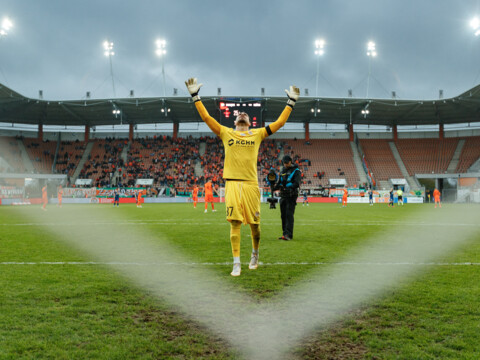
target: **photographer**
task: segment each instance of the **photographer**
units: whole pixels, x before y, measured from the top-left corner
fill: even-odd
[[[280,205],[283,235],[279,239],[287,241],[293,239],[294,215],[299,189],[301,178],[301,172],[297,165],[292,164],[292,159],[289,155],[284,156],[282,161],[284,165],[279,178],[276,188],[280,190]]]

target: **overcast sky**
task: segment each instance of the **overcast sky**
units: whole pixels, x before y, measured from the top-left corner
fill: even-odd
[[[184,80],[193,76],[204,84],[201,95],[216,95],[219,86],[223,95],[244,95],[259,96],[262,86],[267,96],[282,95],[285,88],[293,83],[314,97],[316,90],[317,59],[313,52],[315,39],[322,38],[326,40],[325,54],[320,60],[318,95],[322,97],[347,97],[350,88],[354,97],[364,98],[368,94],[370,98],[391,98],[391,92],[395,91],[399,99],[436,99],[441,88],[445,97],[456,96],[480,83],[480,37],[475,37],[468,23],[476,15],[480,15],[479,0],[280,0],[204,1],[170,0],[0,0],[0,17],[8,16],[14,24],[8,35],[0,40],[0,82],[25,96],[37,98],[41,88],[46,100],[82,99],[89,90],[92,98],[114,98],[108,57],[104,57],[102,44],[105,39],[113,40],[115,54],[112,59],[116,97],[128,97],[131,89],[139,97],[163,96],[162,61],[155,54],[155,40],[161,37],[167,40],[167,53],[164,60],[167,96],[171,96],[177,87],[179,96],[187,96]],[[371,75],[369,79],[369,59],[366,54],[366,45],[369,40],[376,42],[378,57],[371,60]]]

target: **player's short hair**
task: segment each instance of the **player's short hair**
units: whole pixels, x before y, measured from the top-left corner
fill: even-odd
[[[285,155],[282,160],[283,163],[287,163],[292,162],[292,158],[288,155]]]

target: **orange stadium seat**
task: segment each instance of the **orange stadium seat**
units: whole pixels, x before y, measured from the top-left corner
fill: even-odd
[[[410,176],[411,175],[425,173],[445,173],[452,158],[459,140],[458,138],[437,139],[433,138],[428,138],[426,139],[398,139],[396,143],[399,153]]]
[[[389,145],[389,141],[393,141],[386,139],[360,139],[360,144],[363,150],[370,171],[376,181],[386,181],[392,178],[403,178],[401,171],[394,157]]]

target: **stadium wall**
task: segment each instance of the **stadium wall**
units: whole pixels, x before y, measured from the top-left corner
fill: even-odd
[[[11,137],[22,136],[26,138],[37,138],[37,131],[24,131],[12,129],[13,130],[7,130],[4,129],[0,130],[0,136]]]
[[[398,130],[398,139],[408,139],[439,138],[439,131],[402,131]],[[310,132],[310,139],[349,139],[349,134],[345,131],[340,132],[338,131],[319,131],[315,132]],[[356,131],[355,133],[359,139],[393,139],[393,134],[390,130],[381,132],[375,131],[370,132],[362,131]],[[96,139],[104,139],[108,137],[114,137],[117,139],[128,139],[130,133],[126,132],[91,131],[89,136],[91,140]],[[27,138],[37,138],[38,134],[37,131],[23,130],[12,128],[12,130],[0,129],[0,136],[10,137],[21,136]],[[445,138],[480,136],[480,129],[447,130],[447,128],[444,133]],[[305,136],[304,132],[284,132],[280,131],[271,136],[272,139],[295,139],[304,140]],[[61,131],[61,137],[63,141],[84,141],[84,132]],[[159,132],[142,132],[134,132],[134,138],[143,138],[157,136],[173,136],[173,132],[157,131]],[[213,132],[197,132],[191,131],[179,131],[178,136],[183,137],[191,136],[197,138],[208,136],[213,136]],[[46,128],[43,133],[43,140],[56,141],[58,138],[58,131],[49,132]]]

